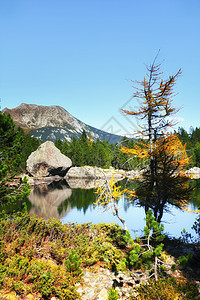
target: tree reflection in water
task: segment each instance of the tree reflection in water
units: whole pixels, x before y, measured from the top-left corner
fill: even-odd
[[[36,187],[30,194],[29,199],[32,205],[30,212],[31,216],[35,214],[41,217],[48,219],[53,217],[56,218],[62,218],[64,222],[91,222],[95,223],[106,222],[117,222],[117,218],[113,217],[111,213],[107,214],[103,213],[98,207],[94,207],[94,202],[96,202],[96,198],[95,189],[89,187],[94,187],[95,182],[76,181],[75,183],[70,182],[71,187],[64,181],[63,182],[59,182],[48,185],[41,185]],[[130,229],[139,230],[143,229],[143,218],[144,220],[143,208],[138,199],[132,202],[124,195],[123,199],[120,199],[118,206]],[[167,203],[164,207],[164,211],[168,210],[171,214],[164,214],[164,221],[166,228],[169,227],[169,231],[173,234],[175,227],[180,228],[180,232],[184,228],[190,228],[194,222],[195,216],[186,212],[178,212],[173,205]],[[134,190],[136,186],[132,180],[130,181],[125,180],[117,183],[122,189],[127,188]],[[199,195],[199,187],[197,184],[198,192],[193,191],[193,198]],[[200,202],[196,198],[195,207],[200,206]],[[192,181],[194,185],[197,181]],[[177,223],[177,227],[173,225]],[[178,223],[175,222],[179,219]],[[76,188],[70,188],[75,186]]]

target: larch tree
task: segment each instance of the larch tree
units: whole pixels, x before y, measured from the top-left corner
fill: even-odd
[[[188,202],[190,191],[188,183],[188,177],[185,172],[185,168],[189,161],[186,151],[186,146],[182,144],[177,135],[170,133],[170,129],[173,125],[172,116],[178,111],[173,105],[174,87],[177,79],[181,73],[181,69],[174,75],[165,80],[161,79],[160,65],[154,60],[153,64],[147,67],[147,78],[140,82],[136,82],[135,91],[133,98],[140,101],[140,106],[136,109],[131,111],[123,110],[124,113],[136,117],[140,120],[140,129],[138,132],[139,139],[135,140],[133,147],[125,146],[121,146],[121,151],[131,156],[139,159],[145,161],[141,174],[138,179],[134,179],[136,184],[133,190],[125,190],[121,191],[119,185],[117,188],[113,179],[109,182],[105,179],[105,184],[97,190],[98,196],[97,203],[102,205],[106,211],[108,206],[122,223],[126,232],[125,236],[130,240],[129,245],[131,250],[129,254],[130,265],[135,266],[141,262],[145,265],[148,262],[154,271],[155,280],[158,280],[158,274],[159,266],[163,264],[160,258],[163,246],[161,242],[165,236],[161,235],[164,228],[160,222],[162,218],[164,210],[168,203],[181,208]],[[117,201],[121,198],[124,193],[128,194],[133,202],[138,201],[140,205],[145,207],[146,217],[146,225],[144,229],[144,238],[138,243],[132,242],[128,233],[125,220],[120,216]]]
[[[146,213],[150,207],[154,212],[155,219],[160,222],[163,214],[163,210],[168,202],[179,207],[187,203],[189,193],[189,189],[187,184],[188,178],[185,174],[185,167],[189,161],[185,148],[180,141],[177,135],[169,132],[169,130],[174,124],[172,116],[178,111],[173,105],[174,87],[177,79],[181,73],[181,69],[174,75],[166,79],[162,79],[161,65],[156,63],[156,58],[151,66],[147,67],[147,75],[142,82],[135,81],[133,99],[140,101],[139,108],[131,111],[123,110],[124,113],[138,118],[140,122],[138,133],[140,140],[136,141],[133,150],[122,146],[121,151],[131,156],[134,156],[146,161],[146,166],[143,171],[141,177],[138,181],[138,185],[134,191],[130,191],[130,195],[138,199],[141,205],[145,207]]]

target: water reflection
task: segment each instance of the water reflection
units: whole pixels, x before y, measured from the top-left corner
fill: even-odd
[[[121,227],[121,224],[111,211],[104,212],[93,204],[96,200],[97,195],[93,192],[96,190],[88,187],[96,187],[94,181],[78,181],[70,182],[70,186],[64,181],[61,182],[36,186],[29,196],[29,200],[32,205],[30,212],[31,215],[35,214],[46,219],[54,217],[55,218],[61,218],[63,223],[70,222],[84,223],[87,222],[99,223],[104,222],[113,223],[111,222],[118,223]],[[178,237],[183,228],[185,227],[187,231],[193,234],[191,228],[194,222],[196,215],[182,211],[181,210],[169,205],[168,208],[170,213],[165,213],[162,219],[164,223],[166,232]],[[119,212],[121,217],[125,219],[129,230],[132,232],[136,230],[141,231],[144,227],[144,221],[145,213],[143,208],[138,206],[137,203],[130,203],[130,199],[126,199],[125,194],[118,203]],[[127,187],[127,182],[125,183],[121,181],[119,184],[122,188]],[[199,196],[195,202],[195,206],[199,206]],[[134,189],[133,186],[129,187]]]
[[[191,183],[190,184],[193,189],[192,195],[190,203],[193,205],[193,209],[196,210],[200,207],[200,179],[194,179],[196,180],[191,180]]]
[[[56,182],[49,184],[42,184],[37,186],[33,189],[27,199],[31,202],[31,208],[29,212],[32,215],[36,214],[37,216],[47,218],[62,218],[68,214],[72,208],[76,208],[83,211],[85,213],[88,208],[94,203],[96,199],[96,195],[93,189],[102,184],[103,180],[86,180],[71,180],[68,182],[64,181]]]
[[[85,214],[89,207],[94,207],[94,203],[96,200],[96,194],[95,194],[93,189],[73,189],[72,192],[71,196],[64,201],[58,208],[58,211],[61,213],[68,211],[69,211],[69,208],[73,209],[76,208],[76,210],[81,211]],[[73,221],[77,222],[79,221],[78,218]],[[90,220],[87,221],[90,222]]]
[[[58,183],[53,183],[48,185],[46,184],[39,185],[37,186],[33,189],[27,199],[31,202],[32,206],[29,213],[32,215],[36,214],[37,216],[47,218],[58,218],[63,217],[71,210],[70,206],[67,207],[65,211],[60,212],[58,211],[58,207],[67,199],[72,196],[72,189],[68,187],[68,185],[62,182]]]
[[[93,204],[96,200],[95,188],[103,184],[102,180],[74,179],[72,179],[67,182],[65,181],[55,182],[48,185],[46,184],[39,185],[34,188],[28,198],[32,205],[30,211],[31,216],[35,214],[40,217],[49,218],[62,218],[71,211],[70,210],[75,208],[85,213],[90,206],[93,206]],[[191,201],[191,205],[194,210],[200,206],[200,180],[196,180],[190,184],[192,184],[194,188]],[[132,204],[129,198],[126,202],[126,196],[123,205],[123,209],[126,213],[133,205],[141,206],[140,201],[136,201]],[[133,182],[122,181],[118,184],[124,189],[125,188],[134,189],[134,185]],[[167,207],[164,208],[168,211]]]

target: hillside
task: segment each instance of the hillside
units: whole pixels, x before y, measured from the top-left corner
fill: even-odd
[[[56,139],[66,140],[70,141],[74,137],[79,138],[83,130],[85,130],[87,134],[92,136],[95,141],[98,138],[103,141],[108,141],[113,144],[122,140],[122,136],[115,135],[98,129],[84,123],[73,116],[67,111],[63,108],[55,105],[51,106],[43,106],[39,105],[22,103],[21,105],[15,108],[11,109],[5,108],[2,112],[7,114],[9,113],[13,119],[17,127],[19,126],[29,133],[33,136],[45,142],[45,141],[49,140],[55,142]]]

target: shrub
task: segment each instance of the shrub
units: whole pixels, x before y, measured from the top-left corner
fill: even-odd
[[[69,254],[67,261],[66,259],[65,264],[67,271],[75,275],[76,276],[82,275],[82,273],[83,273],[81,268],[80,268],[82,261],[76,251],[72,249],[70,255]]]
[[[168,278],[161,279],[157,281],[151,281],[147,284],[142,284],[138,289],[137,287],[136,292],[139,294],[135,297],[131,297],[130,299],[144,300],[159,300],[157,299],[164,300],[180,299],[181,300],[186,299],[190,299],[192,300],[197,299],[198,295],[199,295],[197,287],[192,283],[186,280],[181,280],[170,277]]]
[[[119,299],[118,291],[114,288],[112,288],[109,290],[108,299],[109,300],[115,300]]]
[[[71,223],[63,225],[60,221],[54,219],[46,221],[40,218],[32,217],[26,213],[17,213],[10,218],[6,217],[0,219],[0,288],[13,291],[25,298],[27,294],[31,293],[43,299],[48,299],[54,296],[60,299],[79,299],[79,296],[75,288],[75,284],[80,281],[83,274],[82,269],[98,262],[103,262],[106,267],[112,269],[125,270],[127,263],[124,252],[117,244],[120,245],[120,238],[122,239],[121,248],[126,248],[126,242],[123,240],[124,232],[119,226],[114,224],[108,225],[75,224]],[[117,242],[114,240],[117,236]]]

